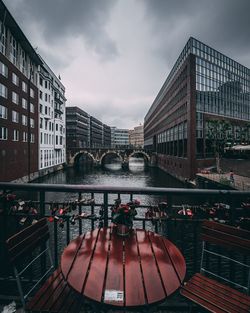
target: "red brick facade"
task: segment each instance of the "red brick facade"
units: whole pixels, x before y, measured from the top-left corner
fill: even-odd
[[[34,90],[34,97],[30,97],[30,101],[34,106],[34,113],[32,112],[28,113],[28,104],[27,105],[27,109],[22,107],[22,98],[26,99],[28,103],[29,98],[28,94],[29,88],[29,82],[26,76],[23,75],[4,55],[0,53],[0,61],[8,67],[8,76],[7,78],[0,74],[0,83],[7,87],[8,93],[7,99],[0,96],[0,104],[7,108],[7,119],[0,118],[0,127],[6,127],[8,131],[8,135],[7,140],[0,140],[0,181],[12,181],[21,178],[38,171],[38,129],[39,125],[38,116],[38,89],[34,84],[30,83],[30,87]],[[23,140],[23,132],[28,133],[28,121],[26,126],[22,124],[22,115],[29,117],[34,120],[34,128],[30,126],[30,134],[34,135],[34,142],[29,143],[28,138],[26,143]],[[18,123],[12,122],[12,111],[15,111],[19,113],[19,119]],[[19,95],[19,100],[18,104],[12,103],[12,91]],[[19,86],[16,86],[12,81],[12,73],[15,73],[19,79]],[[19,131],[19,141],[13,141],[13,136],[14,130]],[[22,91],[22,82],[27,83],[27,92]]]

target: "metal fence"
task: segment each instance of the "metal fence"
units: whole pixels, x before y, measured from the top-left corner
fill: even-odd
[[[209,218],[233,225],[237,225],[243,214],[242,203],[248,203],[250,198],[250,191],[223,190],[183,189],[171,188],[151,188],[119,187],[79,185],[29,184],[0,183],[1,197],[0,208],[1,228],[1,246],[4,247],[5,240],[11,235],[41,217],[46,216],[50,222],[51,239],[51,246],[56,267],[60,262],[60,256],[64,248],[73,238],[82,233],[97,227],[108,226],[112,222],[111,209],[115,199],[120,199],[123,204],[138,198],[142,201],[137,209],[138,213],[134,220],[134,227],[146,229],[158,232],[167,237],[179,247],[185,257],[187,266],[187,278],[199,270],[200,262],[201,242],[199,237],[201,222],[205,219]],[[0,258],[7,261],[2,268],[0,275],[3,282],[10,281],[6,251],[2,248]],[[209,214],[215,203],[217,203],[220,214]],[[155,207],[160,207],[160,212],[152,215],[148,214]],[[17,194],[15,199],[6,195]],[[164,201],[163,207],[158,206]]]

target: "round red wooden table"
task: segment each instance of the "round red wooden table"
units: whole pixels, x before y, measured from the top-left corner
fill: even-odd
[[[170,295],[179,288],[184,279],[186,271],[186,266],[184,258],[178,248],[171,242],[167,239],[153,232],[137,229],[132,231],[129,237],[124,238],[116,234],[115,228],[101,228],[87,233],[74,239],[65,249],[62,255],[61,261],[61,265],[63,276],[71,287],[84,296],[100,303],[118,306],[143,306],[161,301]]]

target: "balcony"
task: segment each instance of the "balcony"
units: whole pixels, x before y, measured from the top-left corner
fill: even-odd
[[[180,249],[186,261],[187,269],[186,280],[190,278],[195,272],[199,271],[201,251],[200,226],[205,219],[211,219],[232,225],[243,226],[242,219],[248,220],[249,209],[245,210],[241,203],[249,203],[250,193],[231,190],[202,190],[167,188],[142,188],[75,185],[21,184],[7,183],[0,183],[0,190],[2,190],[0,206],[1,230],[1,238],[3,242],[12,235],[30,224],[36,219],[43,217],[48,217],[51,238],[53,261],[57,267],[60,263],[60,257],[64,248],[75,237],[95,228],[111,225],[111,208],[117,198],[124,203],[137,199],[143,199],[137,210],[138,214],[134,220],[134,227],[153,231],[166,237]],[[3,262],[0,272],[0,285],[1,291],[0,300],[3,304],[10,299],[18,300],[17,288],[10,269],[6,253],[2,245],[1,252]],[[165,302],[157,306],[156,311],[169,312],[189,312],[187,301],[177,292]],[[46,266],[46,260],[29,272],[26,278],[27,285],[35,282],[37,271]],[[238,275],[232,265],[228,270],[229,277]],[[213,267],[222,267],[218,260],[213,263]],[[11,195],[7,199],[6,194],[17,194],[15,200]],[[53,197],[52,193],[57,193]]]

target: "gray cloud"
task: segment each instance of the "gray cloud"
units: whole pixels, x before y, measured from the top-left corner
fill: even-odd
[[[102,1],[94,0],[76,0],[72,1],[66,0],[16,0],[16,1],[8,3],[8,6],[13,8],[13,10],[18,10],[18,14],[16,14],[21,25],[26,25],[26,29],[28,30],[27,20],[30,24],[35,23],[39,25],[43,38],[47,40],[52,46],[60,43],[62,51],[65,49],[65,41],[71,38],[74,39],[80,37],[98,55],[101,57],[102,61],[112,59],[118,55],[118,51],[115,43],[105,29],[110,17],[110,12],[115,3],[115,0],[106,0]]]
[[[66,88],[67,105],[77,105],[90,114],[95,116],[107,124],[119,127],[131,128],[139,124],[143,119],[182,49],[191,35],[246,66],[250,67],[250,0],[94,0],[4,0],[7,6],[33,45],[38,47],[38,51],[56,74],[60,73],[62,81]]]
[[[159,55],[164,58],[167,64],[172,66],[178,54],[184,45],[189,36],[193,36],[216,49],[241,62],[248,62],[244,65],[250,66],[250,59],[246,60],[246,53],[249,57],[250,41],[250,20],[249,16],[250,8],[250,0],[241,0],[237,1],[233,0],[191,0],[187,1],[183,0],[143,0],[146,6],[146,17],[152,24],[152,34],[162,40],[156,48]]]

